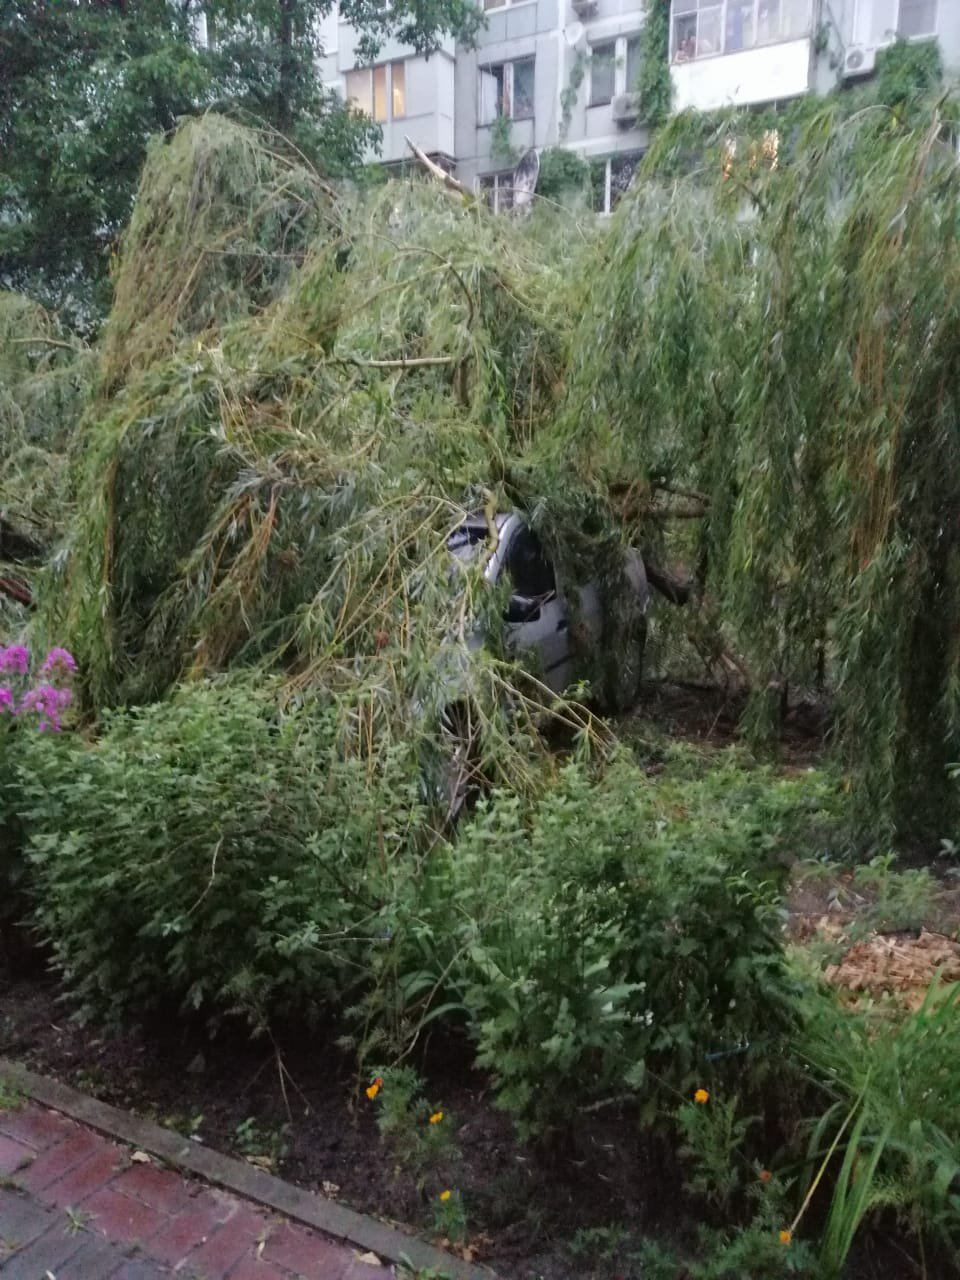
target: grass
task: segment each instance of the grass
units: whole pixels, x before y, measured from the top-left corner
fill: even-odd
[[[14,1084],[5,1078],[0,1077],[0,1111],[17,1109],[23,1103],[23,1096]]]

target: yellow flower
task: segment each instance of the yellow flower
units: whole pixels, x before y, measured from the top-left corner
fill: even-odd
[[[708,1101],[710,1096],[708,1090],[700,1088],[695,1091],[694,1100],[696,1104],[705,1105]]]
[[[451,1197],[451,1192],[448,1188],[440,1193],[439,1198],[441,1202],[447,1202]]]
[[[784,1229],[779,1232],[779,1240],[782,1245],[790,1245],[792,1238],[792,1231]]]
[[[444,1114],[442,1110],[434,1113],[430,1116],[429,1121],[431,1125],[439,1124],[444,1119]]]
[[[371,1100],[375,1100],[383,1085],[383,1077],[377,1077],[366,1090],[366,1096]]]

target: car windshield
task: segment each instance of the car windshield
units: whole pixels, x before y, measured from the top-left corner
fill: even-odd
[[[484,544],[488,542],[489,536],[489,531],[486,523],[465,522],[450,534],[447,540],[448,550],[459,560],[463,562],[473,561]]]
[[[533,598],[551,595],[556,589],[554,570],[547,559],[538,536],[527,527],[522,527],[512,536],[507,553],[505,567],[515,593],[524,597]]]

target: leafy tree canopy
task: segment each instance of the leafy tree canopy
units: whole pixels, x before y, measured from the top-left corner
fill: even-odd
[[[149,137],[173,129],[178,119],[214,107],[275,128],[323,172],[335,177],[355,169],[380,132],[367,118],[348,109],[317,77],[320,23],[334,0],[208,0],[202,7],[212,39],[206,48],[196,42],[199,0],[0,0],[0,284],[31,293],[82,327],[93,328],[108,299],[107,276],[111,249],[128,218]],[[469,0],[398,0],[387,8],[371,0],[344,0],[340,13],[358,29],[360,56],[372,61],[389,35],[425,54],[435,49],[446,34],[470,42],[483,19]]]

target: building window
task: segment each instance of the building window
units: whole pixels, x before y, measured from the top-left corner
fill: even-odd
[[[405,63],[400,61],[391,64],[391,114],[393,119],[402,119],[406,116],[405,101]]]
[[[633,36],[626,39],[625,72],[625,92],[635,92],[638,86],[640,70],[641,41],[640,36]]]
[[[504,8],[510,4],[523,3],[525,0],[483,0],[483,8],[487,11]]]
[[[512,62],[481,67],[479,77],[479,124],[484,125],[491,124],[499,116],[515,119],[530,118],[534,113],[534,58],[530,57]]]
[[[619,37],[615,40],[592,46],[590,62],[590,83],[588,103],[592,107],[610,104],[614,96],[627,92],[635,92],[639,81],[641,40],[639,35]]]
[[[610,42],[593,46],[591,51],[590,68],[590,87],[589,106],[595,106],[610,103],[615,91],[616,65],[616,42]]]
[[[345,95],[349,103],[380,123],[403,118],[405,114],[405,64],[401,61],[374,67],[347,71],[345,78]]]
[[[590,166],[591,174],[592,201],[595,212],[607,215],[613,212],[622,197],[630,187],[644,153],[640,151],[631,151],[593,160]]]
[[[484,176],[479,179],[479,190],[484,196],[489,206],[494,213],[505,212],[513,207],[514,188],[513,187],[514,175],[513,170]]]
[[[809,34],[812,29],[812,0],[671,0],[671,57],[675,63],[723,53],[733,53],[759,45],[798,38]],[[901,4],[916,4],[918,0],[901,0]],[[928,5],[931,0],[920,0]]]
[[[905,38],[936,35],[937,27],[937,0],[900,0],[897,31],[898,36]]]

